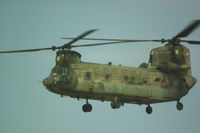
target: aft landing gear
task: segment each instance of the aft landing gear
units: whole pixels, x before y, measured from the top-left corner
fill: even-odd
[[[91,112],[92,110],[92,105],[90,104],[84,104],[82,107],[83,112]]]
[[[153,110],[151,106],[149,104],[146,108],[146,112],[147,114],[151,114]]]
[[[88,99],[86,99],[86,105],[85,103],[82,107],[83,112],[87,113],[85,112],[91,112],[92,110],[92,105],[88,103]]]
[[[183,104],[181,102],[177,101],[176,107],[180,112],[183,108]]]

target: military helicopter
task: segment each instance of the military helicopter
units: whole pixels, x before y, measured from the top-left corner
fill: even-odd
[[[183,110],[183,104],[179,101],[183,96],[187,95],[189,91],[195,84],[197,80],[192,75],[191,71],[190,54],[189,49],[180,43],[185,42],[189,44],[200,44],[200,41],[188,40],[181,40],[180,38],[186,37],[196,29],[200,25],[200,20],[195,20],[178,34],[171,39],[149,40],[138,40],[114,39],[84,38],[88,35],[96,31],[96,29],[87,31],[80,35],[74,38],[61,38],[64,39],[73,39],[62,46],[55,46],[47,48],[30,49],[7,51],[0,51],[0,54],[9,53],[34,52],[44,50],[57,50],[56,54],[55,65],[51,71],[50,76],[44,79],[43,83],[47,90],[62,96],[68,96],[79,99],[86,99],[86,103],[81,107],[84,112],[92,112],[92,105],[87,101],[90,99],[104,101],[110,101],[112,109],[117,109],[124,105],[125,103],[143,105],[147,105],[146,110],[146,114],[151,114],[153,110],[150,104],[174,101],[178,102],[176,106],[178,110]],[[107,64],[102,64],[90,63],[81,61],[81,54],[70,49],[80,47],[85,47],[124,43],[131,43],[135,42],[157,42],[166,43],[164,46],[152,49],[150,53],[149,63],[143,63],[138,67],[117,66],[112,64],[111,62]],[[107,41],[99,43],[78,45],[71,45],[80,40],[84,40]]]

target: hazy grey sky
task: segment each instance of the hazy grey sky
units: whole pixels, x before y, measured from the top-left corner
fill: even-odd
[[[48,92],[40,82],[49,75],[51,69],[55,63],[55,52],[49,51],[44,52],[13,54],[0,55],[0,60],[1,64],[0,71],[0,133],[68,133],[120,133],[124,132],[129,133],[137,132],[144,133],[200,133],[200,124],[200,106],[199,102],[200,88],[199,81],[192,89],[188,95],[181,100],[184,105],[184,110],[180,112],[175,108],[177,102],[157,104],[152,105],[154,111],[152,115],[146,115],[145,110],[146,106],[131,105],[127,104],[118,110],[112,110],[109,102],[89,101],[93,106],[93,111],[90,113],[83,113],[81,108],[86,100],[78,100],[67,97],[62,98],[58,95]],[[0,0],[0,50],[6,50],[48,47],[54,45],[61,45],[67,42],[67,40],[61,40],[60,37],[74,37],[87,30],[96,28],[100,30],[89,36],[91,37],[110,38],[135,39],[152,39],[169,38],[175,35],[179,32],[194,19],[200,19],[200,0],[90,0]],[[159,43],[135,43],[131,44],[125,44],[86,48],[78,48],[74,49],[82,54],[82,60],[89,62],[106,63],[110,61],[117,65],[120,64],[137,67],[142,62],[147,62],[149,57],[149,53],[151,49],[163,45]],[[199,56],[200,46],[186,45],[191,51],[193,74],[200,81],[200,69]],[[200,40],[200,28],[185,39]],[[88,43],[87,41],[78,43],[76,44]]]

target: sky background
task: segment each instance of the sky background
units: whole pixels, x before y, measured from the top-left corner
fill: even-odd
[[[82,106],[86,100],[78,100],[67,97],[61,98],[60,96],[47,91],[41,82],[44,78],[48,76],[55,63],[55,52],[49,51],[41,51],[43,52],[12,54],[4,54],[0,55],[0,133],[69,133],[131,133],[135,132],[146,133],[200,133],[200,106],[199,102],[200,88],[199,82],[194,86],[187,96],[180,100],[184,105],[183,111],[177,111],[176,107],[176,102],[157,104],[152,105],[153,111],[152,115],[147,115],[145,111],[146,105],[139,106],[132,104],[125,104],[125,106],[117,110],[111,109],[109,102],[103,102],[91,100],[89,101],[93,106],[93,111],[90,113],[82,113]],[[55,45],[58,46],[67,42],[67,40],[61,40],[60,37],[75,37],[81,33],[91,29],[100,29],[88,37],[129,39],[151,39],[170,38],[178,33],[194,19],[200,19],[200,0],[0,0],[0,50],[7,50],[37,48],[47,47]],[[87,62],[104,63],[111,62],[115,65],[133,66],[136,67],[143,62],[148,62],[150,49],[164,45],[159,43],[134,43],[130,44],[124,44],[85,48],[76,48],[74,49],[82,54],[82,60]],[[185,44],[191,51],[192,68],[194,77],[200,80],[200,65],[199,58],[200,46]],[[200,40],[200,28],[184,39]],[[88,41],[80,41],[75,44],[83,44],[88,43]],[[95,41],[90,42],[95,44]]]

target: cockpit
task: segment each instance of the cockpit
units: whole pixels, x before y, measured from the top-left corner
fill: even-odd
[[[54,68],[52,70],[50,74],[50,76],[43,80],[43,84],[45,85],[47,89],[53,92],[59,93],[60,94],[63,88],[64,89],[68,89],[72,88],[75,84],[76,76],[70,66],[74,63],[80,62],[80,58],[81,56],[78,52],[66,50],[59,50],[61,51],[57,51],[56,60],[56,64]]]

